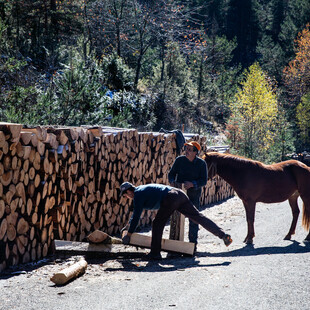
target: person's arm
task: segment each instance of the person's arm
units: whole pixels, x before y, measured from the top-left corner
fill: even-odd
[[[205,186],[207,183],[207,166],[205,162],[206,161],[201,161],[201,164],[199,166],[199,177],[195,180],[192,182],[195,188],[197,188]]]
[[[176,159],[173,164],[171,169],[170,170],[168,174],[168,179],[169,183],[173,185],[174,183],[175,185],[176,180],[176,176],[178,172],[178,160]]]
[[[128,233],[130,234],[134,232],[138,224],[141,214],[143,210],[143,208],[139,205],[135,203],[134,205],[134,209],[133,214],[129,222],[130,226],[129,225]]]

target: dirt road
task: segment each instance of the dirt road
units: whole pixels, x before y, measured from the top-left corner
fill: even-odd
[[[310,243],[303,243],[306,233],[302,228],[299,220],[296,233],[291,241],[282,240],[290,228],[291,212],[287,202],[272,205],[258,204],[255,223],[256,235],[253,246],[247,246],[243,243],[246,233],[246,223],[243,207],[239,198],[233,198],[207,209],[202,212],[232,235],[234,243],[226,249],[221,240],[200,228],[198,251],[196,258],[165,259],[160,262],[147,262],[140,258],[115,260],[89,259],[86,274],[65,286],[57,287],[49,280],[52,275],[79,257],[72,257],[65,260],[53,257],[37,264],[29,264],[20,268],[10,269],[1,275],[0,286],[0,310],[18,309],[81,309],[85,310],[130,309],[252,309],[310,309],[309,283],[310,273]],[[165,235],[169,234],[167,225]]]

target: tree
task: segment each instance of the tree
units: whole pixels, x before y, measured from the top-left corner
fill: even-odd
[[[296,115],[298,123],[299,128],[301,132],[300,134],[302,139],[303,143],[309,147],[310,145],[310,92],[309,92],[301,98],[301,101],[297,107],[297,111]]]
[[[224,122],[224,121],[228,115],[228,110],[227,103],[236,91],[238,67],[231,67],[231,63],[233,52],[236,47],[236,43],[233,41],[228,41],[225,36],[208,37],[205,35],[199,46],[198,43],[191,57],[191,65],[192,79],[197,86],[197,98],[202,110],[202,114],[208,115],[208,119],[212,117],[213,118],[220,122]]]
[[[128,29],[130,17],[130,0],[104,0],[102,1],[93,1],[89,4],[87,12],[88,18],[88,22],[90,33],[97,55],[101,56],[102,52],[107,53],[111,53],[116,52],[119,57],[123,56],[126,42],[129,38],[129,29]]]
[[[295,110],[295,108],[300,102],[302,97],[306,94],[310,92],[310,24],[308,24],[305,29],[300,32],[295,42],[295,58],[284,68],[283,75],[284,80],[292,107],[292,110]]]
[[[168,129],[174,126],[180,126],[180,124],[185,124],[186,128],[189,129],[193,119],[193,115],[195,108],[194,100],[195,95],[193,91],[194,87],[191,80],[189,67],[184,56],[181,52],[179,45],[175,42],[171,42],[167,47],[164,70],[162,73],[162,65],[160,62],[154,69],[154,74],[151,81],[152,89],[158,94],[156,110],[157,121]],[[164,115],[158,110],[159,107],[165,111]],[[164,116],[167,122],[159,118],[163,116]]]
[[[227,27],[226,32],[228,40],[233,40],[235,37],[237,41],[237,47],[234,51],[234,63],[241,63],[245,67],[249,66],[256,58],[256,47],[258,35],[258,24],[256,12],[256,7],[257,1],[253,0],[229,0],[229,8],[227,14]]]
[[[241,83],[241,87],[237,93],[234,100],[231,104],[231,108],[232,114],[231,119],[231,123],[236,125],[237,122],[242,138],[238,140],[240,144],[237,147],[243,155],[253,158],[264,160],[273,142],[274,134],[274,122],[278,113],[277,100],[275,90],[270,81],[257,62],[248,68],[250,69],[244,71],[244,79]],[[236,130],[235,128],[231,135],[236,135]]]
[[[76,50],[69,50],[69,63],[65,65],[63,69],[56,72],[50,82],[49,86],[45,89],[41,89],[41,93],[38,99],[39,104],[44,108],[44,113],[41,117],[45,124],[51,124],[70,125],[77,126],[89,123],[93,123],[98,124],[102,123],[107,114],[106,103],[108,98],[105,94],[106,92],[103,86],[103,82],[105,78],[103,71],[97,63],[95,59],[89,59],[85,64],[84,57]]]

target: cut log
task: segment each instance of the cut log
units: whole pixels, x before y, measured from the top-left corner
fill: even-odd
[[[10,134],[12,138],[13,139],[18,138],[20,135],[21,130],[23,126],[23,125],[20,124],[8,123],[1,122],[0,125],[0,130],[4,132],[6,134]]]
[[[0,226],[0,241],[4,238],[5,234],[6,234],[8,225],[7,224],[7,220],[4,218],[1,223]]]
[[[51,281],[55,283],[57,285],[63,285],[85,273],[87,266],[87,262],[83,259],[81,259],[81,260],[68,267],[61,271],[55,274],[51,277]]]
[[[95,230],[95,231],[88,235],[87,238],[90,242],[95,243],[115,244],[122,244],[122,240],[121,239],[109,236],[108,234],[104,232],[99,230]]]
[[[28,222],[26,222],[24,218],[22,218],[18,221],[17,228],[17,233],[20,235],[25,234],[27,233],[29,229],[29,225]]]
[[[193,255],[194,253],[195,244],[191,242],[186,242],[177,240],[163,239],[162,238],[161,249],[164,251],[180,253],[184,254]],[[151,248],[151,242],[152,238],[151,237],[136,233],[132,233],[130,240],[130,245],[139,246],[149,248]]]

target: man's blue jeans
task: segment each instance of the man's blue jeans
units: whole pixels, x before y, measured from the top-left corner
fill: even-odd
[[[201,188],[196,189],[192,188],[191,188],[187,190],[187,194],[189,198],[189,199],[198,210],[200,211],[200,204]],[[197,244],[198,240],[198,236],[199,226],[198,224],[189,219],[189,230],[188,237],[189,241]]]
[[[166,196],[162,200],[160,207],[154,220],[152,226],[152,234],[151,251],[154,255],[160,253],[161,247],[162,236],[165,225],[169,219],[172,213],[176,210],[183,214],[190,219],[198,223],[207,230],[213,234],[221,239],[225,236],[224,231],[211,220],[206,217],[201,213],[197,209],[190,201],[187,195],[180,189],[174,188],[168,192]]]

